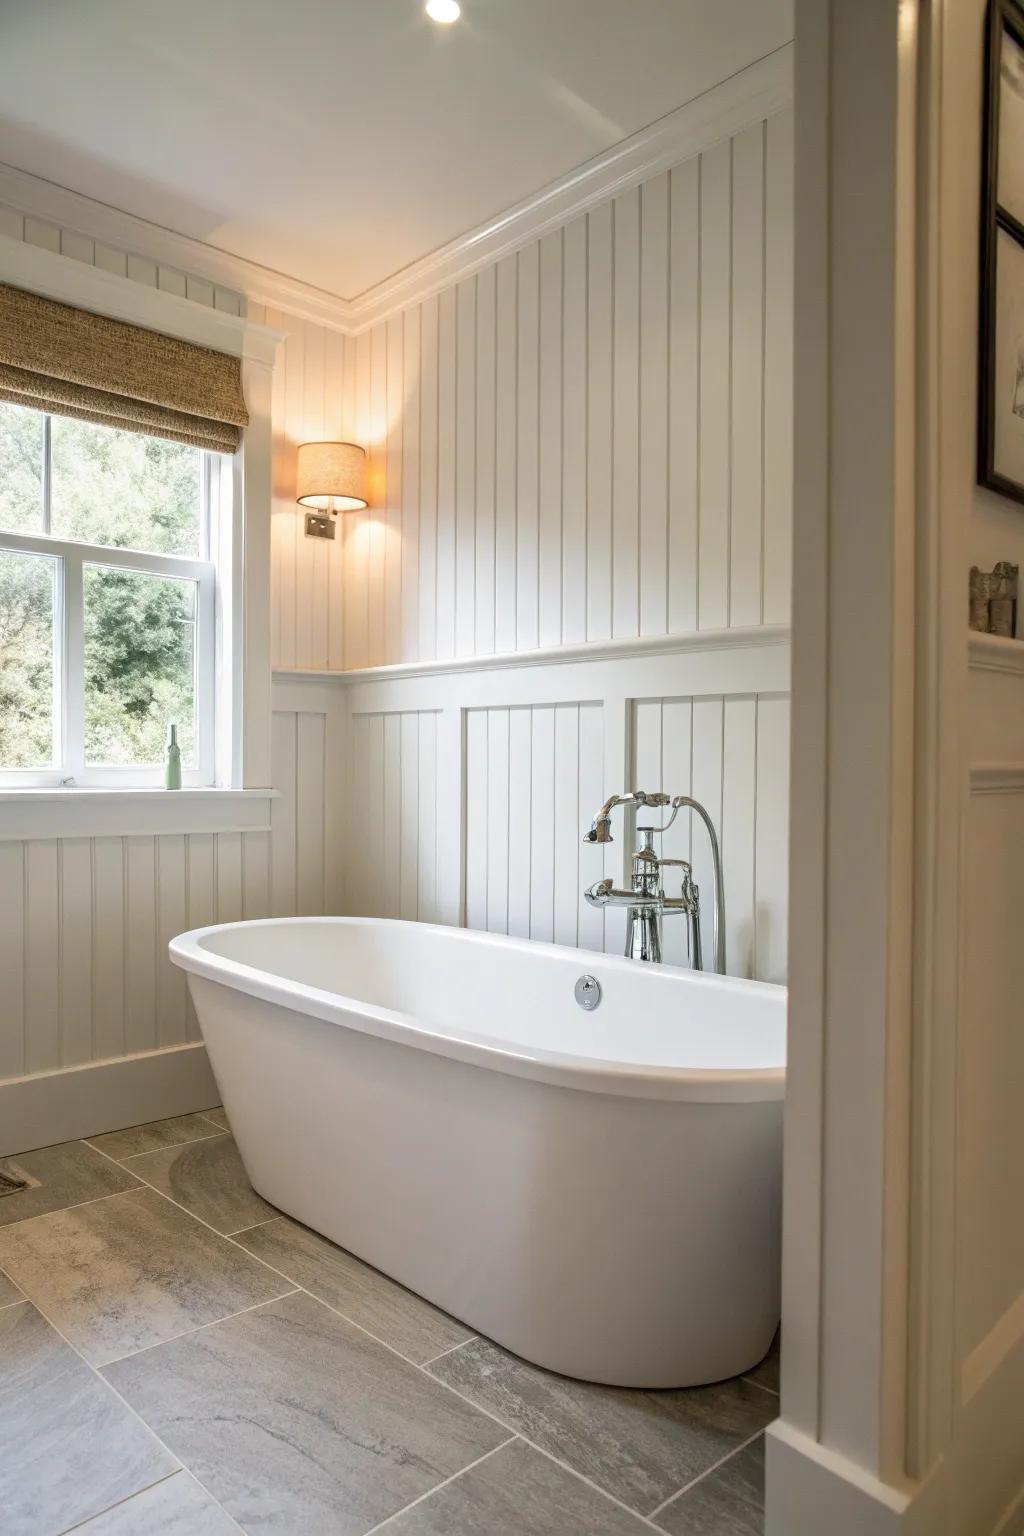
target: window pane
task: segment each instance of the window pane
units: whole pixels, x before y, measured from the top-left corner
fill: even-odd
[[[0,526],[18,531],[40,531],[42,524],[43,414],[23,407],[0,402]]]
[[[114,568],[86,565],[83,572],[84,603],[86,763],[128,766],[157,765],[164,761],[169,724],[177,723],[183,763],[194,763],[194,682],[196,583]]]
[[[0,551],[0,769],[43,768],[54,765],[54,617],[57,562],[48,557]]]
[[[58,537],[164,554],[200,556],[201,502],[200,451],[192,447],[68,418],[51,418],[51,530]]]

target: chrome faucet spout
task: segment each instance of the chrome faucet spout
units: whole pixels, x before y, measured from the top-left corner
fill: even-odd
[[[664,806],[669,804],[669,796],[660,792],[653,794],[638,790],[610,796],[595,816],[590,829],[583,837],[583,842],[607,844],[614,841],[611,832],[611,810],[620,805],[651,805]]]

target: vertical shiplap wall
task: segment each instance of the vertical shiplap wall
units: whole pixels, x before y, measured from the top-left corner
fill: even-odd
[[[267,320],[289,330],[279,391],[282,484],[275,512],[275,665],[354,668],[401,661],[463,657],[582,641],[786,622],[789,614],[792,324],[792,114],[788,109],[623,194],[462,282],[344,341],[268,313]],[[305,539],[292,502],[290,446],[339,424],[343,434],[366,444],[371,456],[371,508],[342,518],[334,545]]]
[[[792,326],[792,111],[787,109],[606,203],[447,290],[352,338],[251,302],[248,313],[286,334],[275,372],[271,617],[274,667],[333,670],[409,660],[461,657],[592,640],[788,621],[789,612]],[[294,497],[295,447],[320,435],[364,442],[371,458],[371,508],[341,519],[335,541],[308,539]],[[246,300],[192,276],[2,207],[0,231],[200,302],[239,312]]]
[[[353,812],[345,849],[347,909],[358,914],[436,922],[444,919],[439,892],[438,828],[440,790],[438,779],[438,711],[424,710],[354,715],[351,721],[349,746]]]
[[[179,1045],[200,1038],[182,972],[171,965],[166,948],[171,937],[196,926],[248,918],[334,910],[338,860],[332,852],[326,773],[327,716],[320,709],[274,711],[274,778],[279,797],[272,803],[271,831],[0,841],[0,886],[4,916],[0,929],[0,1080]]]
[[[582,890],[604,874],[604,849],[581,843],[581,833],[604,798],[603,705],[589,702],[470,710],[466,720],[466,925],[472,928],[599,950],[605,947],[604,913],[583,901]]]
[[[633,781],[644,787],[655,784],[674,794],[690,794],[707,807],[719,837],[726,902],[726,954],[728,973],[777,983],[786,979],[787,953],[789,773],[789,697],[782,695],[725,697],[667,698],[637,701],[633,707]],[[710,951],[713,880],[710,842],[700,821],[683,812],[662,838],[662,856],[689,860],[701,894],[704,940]],[[669,919],[664,924],[665,959],[685,964],[685,930]]]
[[[173,835],[52,839],[0,842],[0,889],[3,893],[4,919],[0,950],[3,999],[0,1009],[0,1080],[169,1047],[200,1038],[181,972],[170,964],[166,946],[173,935],[212,922],[267,915],[270,872],[270,837],[265,831]]]

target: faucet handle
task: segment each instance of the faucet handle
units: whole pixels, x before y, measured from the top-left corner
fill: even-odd
[[[682,873],[682,893],[680,898],[684,905],[688,905],[696,899],[697,889],[692,880],[692,866],[688,861],[680,858],[665,858],[658,861],[659,871],[671,867],[679,868]]]

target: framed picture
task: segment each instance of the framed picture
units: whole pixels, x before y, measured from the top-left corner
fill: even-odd
[[[988,36],[983,181],[981,293],[979,364],[978,477],[980,483],[1024,504],[1024,10],[1017,0],[990,0]]]

